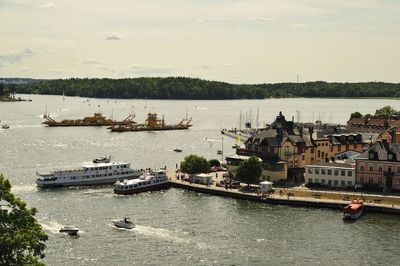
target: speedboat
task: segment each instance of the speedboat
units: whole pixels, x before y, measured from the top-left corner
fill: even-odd
[[[115,227],[120,228],[131,229],[135,227],[135,225],[128,217],[124,217],[124,218],[116,220],[112,220],[113,223]]]
[[[4,124],[0,127],[3,129],[9,129],[10,127],[6,124]]]
[[[176,148],[172,151],[177,152],[182,152],[182,149],[178,148]]]
[[[359,200],[360,199],[355,199],[348,205],[343,209],[343,219],[346,220],[355,220],[361,216],[363,212],[364,208],[364,206],[363,201]]]
[[[77,227],[73,226],[66,226],[62,227],[59,231],[61,233],[66,233],[71,236],[77,235],[79,231],[79,229]]]

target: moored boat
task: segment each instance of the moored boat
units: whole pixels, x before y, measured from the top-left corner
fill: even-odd
[[[37,185],[44,188],[68,186],[89,185],[111,184],[118,180],[124,180],[138,178],[144,171],[131,169],[130,164],[125,162],[111,162],[109,158],[97,158],[92,162],[84,164],[79,168],[68,170],[55,170],[48,173],[36,173],[39,177],[36,181]]]
[[[127,195],[134,194],[143,192],[161,190],[169,187],[168,176],[167,178],[166,170],[160,170],[153,172],[154,171],[147,172],[140,176],[139,178],[131,180],[117,181],[114,185],[114,194]]]
[[[112,220],[113,223],[115,227],[120,228],[131,229],[135,227],[135,224],[127,217],[125,217],[121,219]]]
[[[362,215],[364,208],[364,206],[363,201],[359,200],[360,199],[355,199],[348,205],[343,209],[343,219],[346,220],[354,220],[358,218]]]
[[[137,123],[133,121],[134,115],[130,114],[122,121],[117,121],[107,118],[100,113],[94,113],[94,115],[86,117],[82,119],[78,119],[72,120],[66,119],[61,121],[57,121],[52,118],[47,112],[43,116],[44,120],[43,124],[50,127],[67,127],[90,126],[103,126],[126,125],[132,125]]]
[[[190,123],[192,119],[185,118],[181,120],[178,124],[166,124],[164,118],[158,119],[156,113],[148,113],[148,116],[144,124],[118,124],[114,125],[110,128],[112,132],[136,131],[154,131],[177,130],[183,130],[188,129],[192,126]]]

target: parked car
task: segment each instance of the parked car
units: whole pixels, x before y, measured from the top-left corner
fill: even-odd
[[[234,189],[240,188],[240,181],[236,180],[231,180],[223,179],[225,180],[221,180],[218,184],[217,182],[216,186],[221,187],[225,187],[225,181],[226,183],[228,188],[236,188]]]

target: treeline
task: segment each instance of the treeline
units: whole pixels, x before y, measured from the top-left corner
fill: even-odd
[[[150,99],[260,99],[272,97],[278,98],[283,97],[400,97],[400,84],[378,82],[356,83],[329,83],[320,81],[316,82],[294,83],[256,84],[252,85],[246,84],[232,84],[228,83],[189,78],[177,77],[170,77],[166,78],[142,78],[120,79],[64,79],[40,81],[36,83],[20,84],[10,84],[10,92],[33,94],[47,94],[73,96],[104,98],[123,98],[127,99],[131,98]]]

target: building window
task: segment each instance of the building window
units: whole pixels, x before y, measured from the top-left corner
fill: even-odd
[[[324,175],[326,174],[326,169],[321,169],[321,174]]]
[[[314,153],[314,147],[311,147],[311,153]]]
[[[348,171],[348,176],[351,177],[352,175],[352,171]]]
[[[340,144],[338,147],[338,151],[340,152],[342,147],[341,146]]]
[[[321,183],[324,184],[326,183],[326,180],[325,179],[321,179]]]
[[[313,171],[315,171],[315,174],[319,174],[320,173],[318,168],[317,168]]]
[[[359,169],[360,171],[364,171],[365,170],[364,165],[365,164],[360,164]]]
[[[308,183],[312,183],[313,179],[312,181],[312,178],[309,178],[308,181]]]
[[[400,166],[397,166],[397,173],[400,173]]]
[[[334,175],[337,176],[338,176],[339,172],[338,174],[339,171],[338,170],[334,170]]]
[[[343,179],[341,182],[341,186],[344,187],[345,185],[345,181]]]
[[[378,183],[381,184],[382,184],[382,177],[379,177],[378,179]]]
[[[347,185],[350,186],[352,186],[352,181],[347,181]]]
[[[314,158],[312,156],[311,161],[312,162],[314,162]]]
[[[305,155],[302,155],[302,159],[304,162],[305,158]]]
[[[328,175],[332,175],[332,170],[330,169],[328,169],[327,173]]]
[[[320,150],[318,150],[317,155],[318,158],[320,158],[320,157],[321,153],[320,155]]]
[[[383,166],[384,165],[380,164],[378,166],[378,172],[382,172],[383,170]]]
[[[356,149],[358,148],[356,143],[355,145],[354,143],[353,148]]]
[[[321,157],[324,158],[325,156],[324,152],[321,152]]]
[[[345,175],[345,170],[341,170],[341,176],[345,176],[346,174]]]
[[[374,165],[373,164],[369,164],[369,171],[373,172],[374,170]]]
[[[369,177],[369,182],[370,184],[373,183],[373,178],[371,177]]]
[[[328,185],[329,187],[332,186],[332,180],[328,180]]]
[[[319,179],[317,179],[319,178],[315,179],[315,183],[319,183]]]
[[[338,186],[338,182],[339,184],[338,180],[334,180],[334,186]]]
[[[389,153],[388,156],[388,160],[393,160],[393,154]]]
[[[313,169],[311,168],[309,168],[308,171],[309,174],[312,174],[313,173]]]

